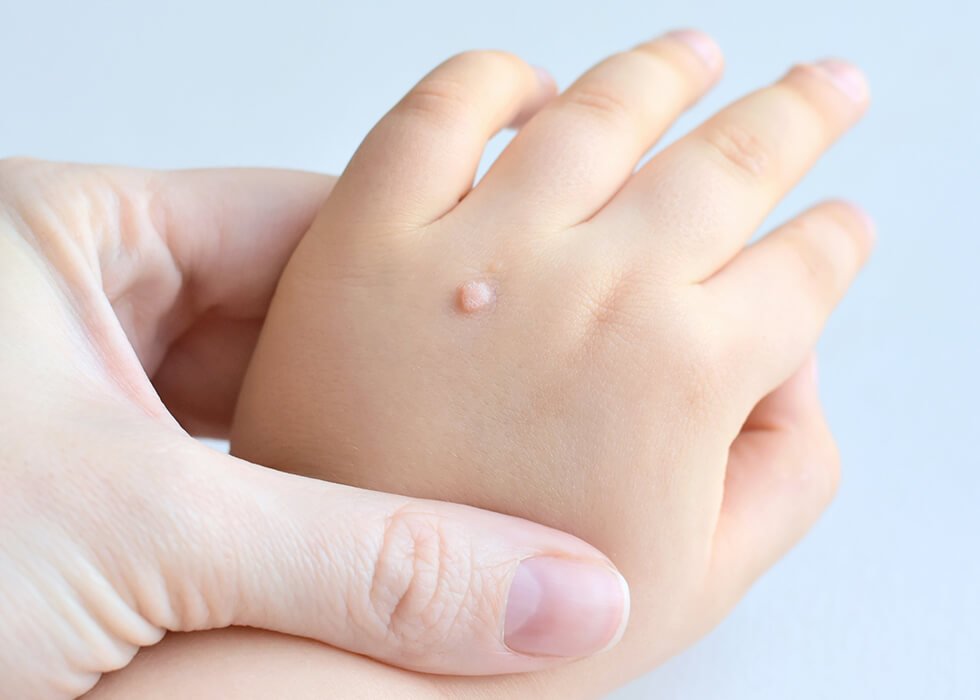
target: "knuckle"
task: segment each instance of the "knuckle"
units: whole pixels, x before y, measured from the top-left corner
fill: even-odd
[[[50,163],[45,161],[15,162],[6,173],[0,173],[0,207],[15,220],[37,252],[63,279],[72,288],[90,283],[91,265],[103,255],[111,253],[114,262],[135,250],[142,241],[137,235],[123,236],[122,222],[140,222],[138,201],[120,188],[110,169]],[[134,225],[129,231],[137,230]]]
[[[691,102],[702,83],[679,57],[668,51],[658,42],[640,45],[614,56],[597,70],[597,74],[585,79],[577,89],[585,95],[581,100],[594,112],[617,125],[622,124],[632,127],[645,138],[650,138],[658,128],[671,121],[676,112]],[[647,88],[624,90],[621,75],[637,76],[633,80],[644,86],[657,86],[655,90]]]
[[[244,562],[237,541],[242,532],[258,535],[254,504],[226,473],[215,469],[211,455],[192,442],[166,443],[151,439],[139,445],[127,445],[127,451],[139,448],[143,462],[139,477],[109,475],[106,489],[116,490],[98,500],[111,516],[106,522],[128,524],[125,534],[133,540],[127,544],[118,539],[124,533],[114,532],[102,541],[116,541],[140,563],[138,572],[130,566],[123,570],[127,585],[140,592],[140,612],[153,625],[165,629],[185,631],[227,626],[242,609],[239,605],[246,595],[247,584],[243,584]],[[203,525],[211,517],[219,517],[227,526],[226,530],[216,531]],[[224,479],[227,488],[218,493],[209,488],[215,478]],[[133,511],[141,514],[135,522],[132,517]],[[175,545],[175,536],[182,544]]]
[[[724,167],[741,179],[753,182],[763,179],[771,169],[772,162],[771,149],[759,136],[749,129],[735,122],[724,122],[706,130],[704,140],[709,150]]]
[[[728,405],[723,394],[731,383],[727,380],[737,360],[721,329],[727,327],[706,304],[693,304],[697,311],[693,314],[690,300],[681,299],[672,305],[672,313],[663,317],[657,328],[652,342],[657,346],[672,349],[660,356],[671,359],[660,367],[659,374],[663,382],[670,386],[676,401],[684,405],[688,415],[703,417],[714,416],[721,406]]]
[[[370,603],[375,625],[380,624],[383,634],[401,646],[404,653],[421,657],[447,641],[456,625],[477,612],[469,608],[477,581],[468,545],[455,535],[449,525],[438,514],[415,510],[408,506],[397,511],[386,520],[370,586]]]
[[[640,390],[659,397],[670,396],[672,405],[684,407],[683,416],[713,416],[724,404],[726,380],[735,361],[722,330],[725,326],[710,305],[676,292],[656,279],[651,279],[648,269],[641,265],[633,268],[626,267],[615,276],[599,279],[584,273],[572,292],[579,295],[576,320],[579,330],[575,366],[614,363],[617,375],[626,374],[642,377]],[[648,348],[663,348],[653,363]]]
[[[703,59],[693,56],[686,50],[679,50],[675,42],[666,43],[658,40],[641,44],[630,50],[629,54],[645,64],[645,70],[652,78],[652,84],[661,86],[675,84],[679,88],[684,88],[688,92],[695,90],[701,83],[698,79],[705,71],[705,64]]]
[[[722,404],[720,395],[724,386],[728,361],[718,333],[706,328],[689,328],[686,336],[681,336],[684,346],[678,368],[678,376],[681,382],[680,396],[692,410],[695,415],[702,416],[712,412],[713,408]]]
[[[613,337],[629,341],[635,340],[637,335],[645,331],[647,324],[647,317],[637,300],[636,288],[638,284],[633,275],[626,272],[608,280],[595,280],[588,276],[581,284],[581,293],[585,319],[585,335],[590,344],[604,338]]]
[[[728,378],[735,356],[721,329],[727,326],[706,309],[702,309],[700,313],[692,314],[680,312],[677,319],[669,326],[670,342],[677,345],[675,371],[680,382],[679,393],[696,415],[705,415],[712,412],[714,408],[723,404],[722,398],[723,388],[729,385]]]
[[[584,114],[590,118],[619,127],[630,121],[633,108],[629,101],[615,90],[597,81],[593,83],[585,83],[568,92],[565,102],[567,106]]]
[[[655,40],[639,44],[631,49],[626,54],[635,55],[649,61],[649,63],[659,69],[675,70],[674,58],[664,54],[667,47],[660,40]]]
[[[723,404],[726,380],[735,361],[722,330],[725,326],[709,304],[699,304],[697,300],[669,291],[641,269],[626,270],[615,277],[602,281],[588,280],[580,288],[583,323],[579,354],[589,365],[610,357],[618,357],[617,364],[636,363],[636,373],[647,378],[647,387],[661,397],[668,386],[673,403],[685,406],[685,415],[707,415]],[[658,353],[659,363],[652,365],[647,348],[664,348],[664,352]]]
[[[473,85],[499,82],[503,73],[523,65],[517,57],[504,52],[488,50],[478,50],[457,54],[418,83],[401,101],[398,109],[402,114],[421,118],[427,122],[433,122],[439,126],[452,126],[475,117]]]
[[[459,68],[461,72],[471,73],[475,76],[488,76],[500,72],[524,67],[525,63],[515,55],[504,51],[483,49],[465,51],[457,54],[448,60],[446,64],[455,68]]]
[[[461,118],[465,113],[467,105],[464,95],[464,86],[457,80],[447,77],[434,76],[425,79],[412,89],[401,101],[398,110],[401,114],[433,122],[440,126],[449,125]]]

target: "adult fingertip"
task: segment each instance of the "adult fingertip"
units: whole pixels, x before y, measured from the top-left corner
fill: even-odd
[[[609,565],[550,556],[540,556],[526,559],[519,564],[512,580],[507,602],[504,629],[504,642],[510,650],[524,655],[575,658],[589,656],[609,649],[620,641],[628,623],[630,604],[629,587],[623,576]]]

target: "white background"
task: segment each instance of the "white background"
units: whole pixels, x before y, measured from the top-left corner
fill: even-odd
[[[868,117],[775,213],[774,222],[826,195],[842,195],[861,201],[880,222],[880,244],[875,259],[833,321],[821,348],[821,376],[828,410],[842,447],[846,471],[839,499],[812,535],[760,583],[726,623],[696,648],[617,694],[617,698],[751,699],[896,698],[980,698],[980,569],[977,540],[980,529],[980,368],[980,232],[977,221],[980,186],[980,45],[976,37],[980,14],[976,2],[943,0],[921,3],[846,0],[638,1],[344,3],[291,0],[276,2],[51,2],[0,0],[0,154],[171,167],[210,165],[271,165],[339,172],[367,129],[422,73],[455,51],[479,47],[507,48],[551,70],[563,85],[601,56],[674,26],[698,25],[716,35],[728,54],[727,79],[680,127],[686,128],[736,95],[777,77],[792,62],[842,54],[866,68],[876,100]]]

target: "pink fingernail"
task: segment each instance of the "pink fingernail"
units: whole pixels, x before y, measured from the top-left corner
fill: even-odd
[[[542,67],[538,66],[531,66],[536,74],[540,84],[545,88],[550,89],[557,83],[549,71]]]
[[[877,238],[877,226],[875,221],[867,212],[864,208],[850,201],[841,200],[844,204],[848,206],[855,215],[862,221],[863,227],[872,242]]]
[[[862,220],[867,231],[872,238],[877,237],[877,224],[871,215],[862,208],[855,205],[855,209],[857,213]]]
[[[712,72],[719,70],[722,64],[722,54],[718,45],[708,36],[702,32],[690,29],[681,29],[668,32],[665,36],[684,43],[693,51]]]
[[[527,559],[520,563],[511,584],[505,619],[504,642],[512,650],[521,654],[570,658],[583,657],[605,650],[618,643],[624,633],[629,614],[629,590],[623,577],[606,565],[542,556]]]
[[[867,81],[862,72],[847,62],[837,59],[824,59],[815,64],[835,85],[838,89],[855,102],[862,103],[867,100],[869,93]]]

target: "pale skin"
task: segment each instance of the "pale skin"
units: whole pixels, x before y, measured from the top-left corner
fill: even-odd
[[[373,492],[277,471],[206,448],[187,433],[227,435],[239,386],[281,269],[330,189],[332,178],[310,174],[255,170],[163,172],[49,163],[20,159],[0,162],[0,515],[0,700],[76,698],[170,631],[206,630],[241,625],[300,636],[414,669],[446,673],[490,674],[547,668],[615,643],[628,616],[628,598],[620,576],[605,556],[579,538],[524,520],[459,505]],[[546,654],[525,653],[527,645],[558,638],[579,618],[592,620],[592,636]],[[412,573],[431,553],[450,563],[424,591]],[[414,604],[419,595],[430,604],[454,605],[459,614],[440,618]],[[511,622],[538,619],[544,635],[527,635]],[[539,583],[554,595],[538,596]]]
[[[721,56],[705,36],[684,31],[608,58],[533,116],[480,183],[472,189],[472,176],[487,137],[539,100],[541,84],[530,67],[508,54],[476,53],[453,58],[429,75],[368,136],[286,269],[264,327],[238,406],[232,444],[235,453],[282,469],[379,489],[459,502],[523,516],[576,534],[609,554],[632,586],[632,617],[623,641],[608,653],[555,670],[496,679],[439,678],[400,671],[307,642],[241,631],[171,638],[99,687],[96,697],[122,697],[138,688],[179,688],[184,697],[205,697],[248,676],[247,697],[301,697],[344,696],[591,697],[606,692],[680,651],[715,625],[752,582],[804,534],[832,498],[838,479],[838,455],[820,407],[812,351],[824,323],[872,249],[872,225],[859,209],[841,201],[821,203],[746,248],[748,239],[778,200],[867,107],[867,88],[858,70],[837,60],[798,66],[776,83],[727,108],[634,172],[635,163],[672,121],[719,77]],[[247,671],[261,657],[262,673]]]

